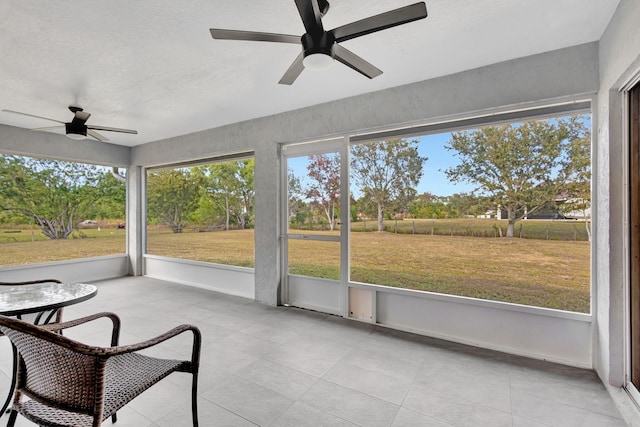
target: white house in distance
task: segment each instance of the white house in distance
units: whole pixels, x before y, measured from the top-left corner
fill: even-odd
[[[0,282],[53,276],[66,281],[90,281],[129,275],[142,275],[237,295],[271,305],[288,304],[349,317],[350,303],[365,304],[377,324],[516,354],[595,370],[623,411],[640,420],[640,400],[640,282],[632,252],[640,237],[630,231],[640,215],[640,205],[632,204],[639,164],[631,162],[640,150],[638,121],[640,98],[640,0],[495,0],[427,1],[428,18],[344,42],[344,46],[385,72],[371,81],[338,62],[326,70],[305,69],[293,85],[277,84],[300,50],[298,46],[282,43],[259,43],[211,39],[209,28],[245,29],[299,35],[305,31],[292,1],[244,0],[240,1],[178,2],[30,2],[5,0],[0,3],[0,108],[66,120],[69,105],[82,105],[96,123],[137,130],[139,134],[109,134],[109,141],[75,140],[54,133],[29,131],[51,122],[0,112],[0,152],[127,168],[127,254],[0,270]],[[592,178],[591,313],[572,313],[450,296],[431,295],[350,283],[346,275],[318,291],[312,280],[288,277],[282,249],[286,242],[286,206],[281,202],[286,174],[281,166],[288,155],[346,149],[347,144],[390,135],[411,136],[584,111],[592,113]],[[151,256],[145,252],[145,172],[150,168],[251,154],[255,161],[255,268],[244,269]],[[402,0],[335,0],[323,21],[328,29],[408,4]],[[338,241],[347,257],[348,236]]]

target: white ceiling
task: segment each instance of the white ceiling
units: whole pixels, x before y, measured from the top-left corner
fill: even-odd
[[[0,109],[10,109],[66,121],[72,118],[67,106],[76,104],[93,114],[88,123],[113,127],[138,129],[138,136],[103,132],[112,143],[130,146],[184,134],[466,70],[506,60],[599,40],[620,0],[427,0],[428,18],[341,43],[385,72],[372,81],[337,62],[328,70],[304,70],[292,87],[276,84],[300,51],[297,45],[211,39],[209,28],[225,28],[300,35],[305,32],[293,0],[133,0],[36,0],[0,0]],[[413,3],[417,0],[334,0],[322,23],[328,29]],[[0,124],[29,128],[51,126],[52,122],[0,112]]]

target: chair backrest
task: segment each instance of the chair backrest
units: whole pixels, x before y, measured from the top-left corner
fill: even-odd
[[[0,316],[0,329],[17,348],[19,355],[18,377],[17,390],[36,400],[57,408],[93,414],[96,401],[97,385],[102,384],[100,379],[104,372],[104,363],[100,363],[99,356],[84,354],[77,349],[81,347],[88,347],[63,336],[19,320]]]

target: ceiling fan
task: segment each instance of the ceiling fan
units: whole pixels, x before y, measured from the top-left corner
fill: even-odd
[[[39,116],[11,110],[4,109],[1,111],[52,121],[62,124],[55,126],[30,129],[34,131],[49,131],[64,128],[66,135],[70,138],[79,140],[84,139],[90,136],[101,142],[106,142],[110,140],[96,131],[97,130],[133,134],[137,134],[137,130],[132,130],[109,127],[97,125],[87,125],[86,122],[92,114],[84,112],[82,108],[75,106],[68,106],[69,110],[75,115],[70,122],[65,122],[54,119]]]
[[[381,75],[382,71],[349,50],[343,47],[339,43],[348,40],[427,17],[426,3],[421,2],[367,18],[326,31],[322,23],[322,17],[329,11],[329,4],[327,0],[295,0],[296,5],[303,22],[306,33],[300,36],[248,31],[221,29],[210,29],[211,34],[214,39],[221,39],[276,42],[281,43],[302,44],[302,51],[287,70],[279,82],[280,84],[291,85],[300,74],[305,67],[314,68],[323,68],[329,66],[334,59],[371,79]]]

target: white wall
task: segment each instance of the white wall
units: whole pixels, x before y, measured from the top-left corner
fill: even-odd
[[[88,140],[73,140],[65,136],[46,132],[36,132],[11,126],[0,125],[0,153],[52,158],[83,163],[97,163],[101,165],[125,167],[130,164],[130,148]]]
[[[202,288],[214,291],[251,299],[255,299],[254,270],[250,268],[209,264],[209,263],[156,256],[147,254],[144,258],[144,268],[146,276],[163,280]]]
[[[392,290],[376,292],[376,313],[377,323],[387,326],[466,344],[533,358],[586,368],[592,368],[591,336],[592,324],[591,315],[527,307],[511,304],[445,295],[403,293]]]
[[[74,283],[89,282],[121,277],[127,274],[129,262],[126,254],[79,259],[14,267],[8,267],[0,269],[0,281],[12,282],[19,281],[49,279],[56,279],[68,283]]]
[[[625,298],[628,249],[625,244],[627,229],[626,200],[627,196],[626,177],[627,170],[624,98],[619,90],[632,76],[640,71],[640,2],[636,0],[622,0],[599,43],[600,84],[598,98],[598,133],[596,159],[598,172],[594,175],[597,201],[596,246],[597,251],[596,264],[597,275],[596,310],[597,317],[596,368],[603,381],[619,387],[624,383]]]

